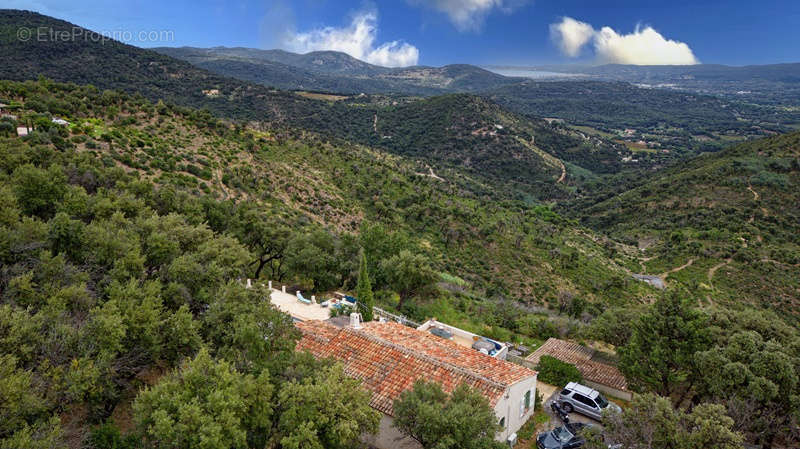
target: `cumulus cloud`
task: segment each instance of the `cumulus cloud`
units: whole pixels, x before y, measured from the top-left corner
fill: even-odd
[[[451,22],[461,31],[475,31],[480,30],[486,18],[492,10],[497,9],[505,13],[510,13],[519,6],[527,2],[525,0],[407,0],[414,5],[421,5],[434,9],[447,15]]]
[[[389,67],[403,67],[417,64],[419,57],[419,50],[414,46],[401,41],[391,41],[376,46],[377,34],[377,13],[373,11],[360,11],[354,15],[350,25],[340,28],[326,27],[304,32],[289,31],[283,35],[283,45],[286,49],[300,53],[323,50],[341,51],[361,60],[374,64]]]
[[[564,54],[571,57],[577,57],[585,46],[591,41],[593,45],[594,52],[598,60],[605,63],[611,63],[641,65],[690,65],[699,63],[690,47],[685,43],[673,40],[667,39],[653,28],[649,26],[643,27],[637,26],[632,34],[620,34],[611,28],[606,26],[597,31],[589,24],[565,16],[560,23],[551,24],[550,29],[552,38]]]
[[[581,49],[591,40],[595,33],[595,31],[591,25],[565,16],[562,21],[563,22],[551,24],[550,29],[551,36],[565,55],[572,57],[577,57],[580,53]]]

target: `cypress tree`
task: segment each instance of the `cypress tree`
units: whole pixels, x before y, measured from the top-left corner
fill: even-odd
[[[373,321],[373,313],[374,299],[371,285],[368,273],[366,256],[363,250],[360,253],[360,260],[359,275],[356,288],[356,292],[358,303],[358,307],[364,321]]]

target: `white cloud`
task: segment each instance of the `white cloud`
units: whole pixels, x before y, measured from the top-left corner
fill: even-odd
[[[557,44],[563,53],[571,57],[577,57],[584,45],[590,41],[596,32],[591,25],[565,16],[562,21],[563,22],[551,24],[550,29],[551,37]]]
[[[505,13],[509,13],[522,4],[526,3],[526,0],[407,0],[414,5],[420,5],[432,8],[447,15],[451,22],[461,31],[479,31],[483,24],[485,19],[493,9],[497,9]]]
[[[633,33],[627,34],[620,34],[611,28],[606,26],[598,31],[588,24],[565,16],[560,23],[551,24],[550,28],[552,37],[564,54],[571,57],[575,57],[579,55],[582,48],[592,41],[595,54],[598,60],[605,63],[611,63],[641,65],[690,65],[699,63],[692,50],[686,43],[667,39],[653,28],[649,26],[643,27],[637,26]]]
[[[632,34],[620,35],[609,27],[603,27],[595,37],[595,49],[599,56],[607,62],[626,64],[649,65],[687,65],[698,64],[697,60],[689,46],[685,43],[667,39],[650,26],[643,28],[637,27]]]
[[[283,38],[283,46],[289,50],[301,53],[323,50],[341,51],[361,60],[378,65],[390,67],[400,67],[416,65],[419,58],[419,51],[415,46],[399,41],[386,42],[376,47],[377,31],[377,13],[373,11],[362,11],[355,14],[350,25],[342,28],[327,27],[316,29],[306,32],[287,32]]]

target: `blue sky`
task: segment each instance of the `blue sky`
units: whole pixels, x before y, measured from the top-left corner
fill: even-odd
[[[138,46],[242,46],[262,48],[283,48],[301,52],[326,48],[339,49],[371,62],[384,65],[472,63],[476,64],[526,65],[575,62],[586,63],[618,62],[625,63],[720,63],[733,65],[800,62],[800,0],[657,0],[395,0],[376,1],[350,0],[236,0],[232,1],[212,0],[92,0],[5,0],[4,7],[31,9],[102,32],[171,31],[168,41],[130,41]]]

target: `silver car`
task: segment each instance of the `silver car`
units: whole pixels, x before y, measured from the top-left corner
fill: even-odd
[[[568,413],[574,411],[597,420],[601,420],[604,411],[609,410],[616,412],[620,412],[621,408],[605,399],[598,391],[586,386],[571,381],[560,393],[558,400],[563,410]]]

